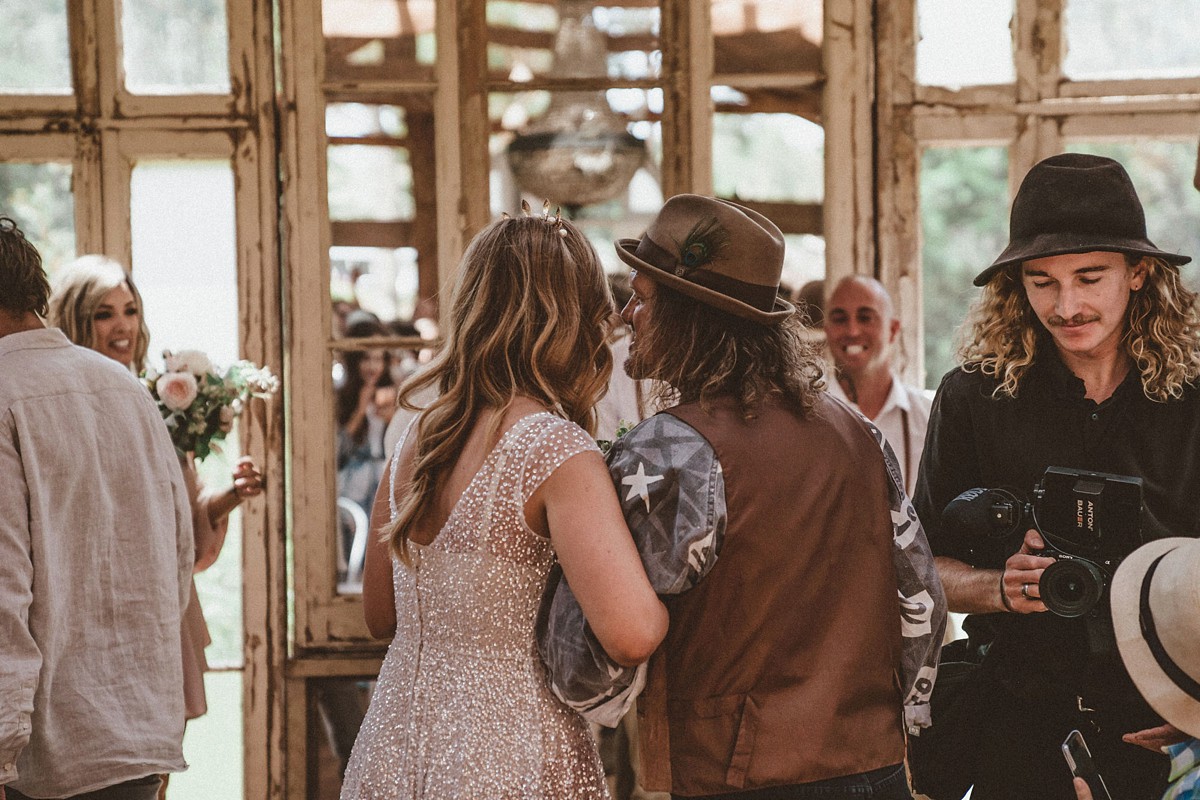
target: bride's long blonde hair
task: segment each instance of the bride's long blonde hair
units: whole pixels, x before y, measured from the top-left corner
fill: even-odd
[[[380,532],[400,559],[408,561],[409,529],[431,505],[442,477],[453,467],[482,409],[496,409],[489,438],[498,431],[505,412],[517,395],[529,396],[594,434],[596,402],[605,394],[612,369],[612,357],[606,341],[614,305],[598,255],[583,234],[569,222],[535,216],[497,220],[478,234],[469,245],[460,265],[444,346],[429,368],[410,379],[400,390],[400,404],[414,410],[409,398],[431,385],[437,387],[440,396],[425,409],[417,425],[412,477],[397,489],[398,513]]]

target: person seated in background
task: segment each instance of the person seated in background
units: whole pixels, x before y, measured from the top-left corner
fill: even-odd
[[[184,687],[180,655],[180,628],[189,593],[194,554],[188,494],[170,435],[151,396],[123,365],[71,343],[62,331],[44,326],[50,292],[38,252],[11,219],[0,217],[0,746],[0,799],[104,797],[108,800],[152,800],[160,790],[160,774],[183,771]]]
[[[86,255],[68,264],[57,277],[49,303],[49,324],[62,330],[71,342],[95,350],[135,374],[145,371],[150,334],[145,322],[141,295],[134,281],[119,263],[100,255]],[[263,488],[263,475],[252,458],[246,455],[234,463],[230,485],[216,490],[202,485],[193,453],[179,457],[190,503],[195,541],[194,572],[203,572],[215,563],[225,544],[231,512],[245,500],[260,494]],[[182,634],[183,678],[187,721],[206,714],[208,707],[203,674],[209,669],[204,650],[212,642],[193,581],[190,590],[191,599],[183,619]]]
[[[1188,538],[1171,538],[1154,541],[1137,549],[1120,564],[1110,590],[1113,625],[1122,661],[1139,692],[1164,719],[1165,725],[1124,735],[1123,740],[1155,752],[1164,752],[1170,757],[1169,785],[1161,800],[1195,800],[1200,797],[1200,541]],[[1078,800],[1097,800],[1082,777],[1073,780]],[[1112,800],[1125,800],[1117,794]]]
[[[915,483],[933,399],[923,389],[903,383],[892,367],[901,327],[888,292],[878,280],[868,276],[852,275],[840,280],[830,296],[824,314],[824,330],[835,373],[829,384],[830,393],[851,405],[870,419],[881,429],[899,460],[904,477],[906,490],[911,496]]]
[[[421,364],[421,349],[405,348],[396,348],[390,351],[390,359],[389,370],[393,385],[398,388],[403,384],[405,380],[417,371]],[[402,320],[393,320],[385,326],[388,334],[396,337],[413,338],[418,338],[422,335],[416,325],[410,321]],[[390,452],[385,443],[385,452]]]
[[[343,376],[335,391],[336,419],[337,486],[339,498],[352,502],[357,508],[354,518],[360,520],[368,515],[388,456],[384,446],[385,430],[396,409],[396,389],[391,373],[392,353],[385,348],[377,347],[363,350],[349,350],[342,355]],[[375,315],[364,311],[356,311],[351,314],[346,331],[347,338],[387,336],[388,331]],[[354,528],[346,527],[343,531],[339,563],[341,578],[356,571],[355,565],[346,564],[353,550]]]

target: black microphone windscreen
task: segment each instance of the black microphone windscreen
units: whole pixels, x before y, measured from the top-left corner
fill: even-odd
[[[1022,502],[1007,491],[997,489],[973,488],[962,493],[948,503],[942,514],[943,523],[947,530],[967,538],[1000,537],[1009,535],[1021,521]]]

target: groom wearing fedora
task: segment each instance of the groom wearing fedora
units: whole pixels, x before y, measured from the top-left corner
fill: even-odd
[[[582,621],[562,583],[554,599],[543,647],[555,690],[570,705],[608,723],[627,704],[605,688],[613,684],[646,689],[637,703],[643,784],[681,798],[911,798],[904,767],[905,733],[928,724],[928,702],[946,618],[945,603],[927,543],[907,496],[895,457],[875,427],[823,389],[820,353],[807,339],[791,305],[777,296],[785,245],[779,228],[758,213],[730,202],[693,195],[670,197],[642,237],[617,242],[618,255],[632,268],[632,295],[621,316],[633,332],[626,372],[659,385],[662,410],[614,443],[608,461],[626,518],[652,582],[670,611],[670,630],[644,676],[625,676],[594,646],[583,646]]]
[[[937,718],[926,742],[946,742],[954,751],[932,760],[942,773],[954,772],[947,790],[925,789],[926,776],[914,768],[914,786],[939,800],[957,800],[972,783],[974,800],[1070,800],[1075,794],[1059,747],[1072,729],[1082,730],[1114,799],[1159,798],[1167,784],[1167,758],[1123,740],[1128,733],[1153,738],[1162,720],[1137,692],[1121,662],[1104,616],[1068,618],[1048,611],[1040,596],[1039,578],[1053,560],[1038,554],[1045,544],[1035,529],[1026,532],[1020,546],[945,525],[941,513],[951,500],[972,487],[1004,487],[1028,493],[1049,465],[1142,478],[1145,510],[1140,540],[1200,533],[1200,452],[1200,342],[1196,295],[1184,287],[1178,268],[1191,259],[1156,247],[1147,236],[1144,212],[1128,174],[1118,162],[1094,155],[1064,154],[1044,159],[1028,172],[1013,202],[1008,248],[973,281],[983,289],[965,324],[959,367],[945,375],[935,399],[914,500],[934,553],[952,611],[965,612],[973,652],[986,652],[982,666],[957,700],[962,728],[939,731]]]

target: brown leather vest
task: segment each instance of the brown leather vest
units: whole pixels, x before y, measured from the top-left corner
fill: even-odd
[[[901,762],[904,755],[902,699],[896,675],[900,662],[901,638],[886,471],[880,449],[861,418],[824,394],[807,419],[770,402],[762,405],[755,420],[742,420],[732,403],[721,403],[708,414],[692,403],[667,411],[699,431],[713,447],[723,470],[728,516],[726,536],[717,564],[695,589],[667,600],[671,622],[666,639],[651,661],[647,688],[638,705],[645,786],[690,796],[810,782],[872,770]]]

